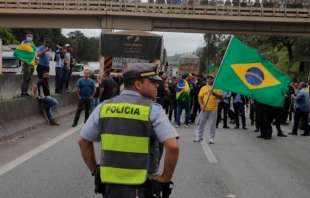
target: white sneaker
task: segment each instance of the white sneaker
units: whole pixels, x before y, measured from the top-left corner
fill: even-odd
[[[188,125],[184,124],[184,127],[186,128],[190,127]]]
[[[176,128],[178,128],[180,126],[176,124],[175,127]]]
[[[202,138],[195,138],[193,141],[193,142],[198,143],[202,141],[204,139]]]
[[[214,140],[212,139],[210,139],[209,142],[209,144],[214,144]]]

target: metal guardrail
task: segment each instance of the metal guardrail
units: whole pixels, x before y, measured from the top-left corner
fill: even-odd
[[[78,13],[83,13],[83,11],[87,11],[89,13],[93,12],[97,14],[102,12],[102,14],[113,13],[136,15],[144,16],[142,15],[156,14],[170,16],[182,15],[195,16],[205,16],[209,15],[230,16],[261,17],[302,18],[310,18],[310,9],[304,8],[275,8],[253,7],[228,6],[218,5],[213,6],[209,5],[186,5],[160,4],[138,3],[129,3],[124,0],[117,1],[109,0],[0,0],[0,14],[2,9],[10,10],[11,12],[21,10],[25,11],[26,10],[35,12],[35,10],[62,11],[75,11]]]

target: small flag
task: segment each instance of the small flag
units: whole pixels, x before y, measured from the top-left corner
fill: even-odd
[[[229,91],[247,96],[259,102],[272,106],[280,107],[283,106],[284,96],[286,94],[291,78],[281,71],[269,61],[262,57],[256,49],[248,46],[236,38],[234,36],[228,45],[217,76],[214,83],[214,87],[225,91]]]
[[[184,101],[184,102],[189,100],[190,98],[189,93],[190,95],[190,87],[187,81],[183,79],[182,79],[178,81],[176,88],[176,97],[177,101]]]

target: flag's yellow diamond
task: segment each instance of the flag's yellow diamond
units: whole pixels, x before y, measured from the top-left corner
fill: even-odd
[[[274,86],[280,84],[282,84],[260,63],[249,63],[245,64],[232,64],[231,66],[233,70],[235,73],[244,84],[250,89],[259,89]]]

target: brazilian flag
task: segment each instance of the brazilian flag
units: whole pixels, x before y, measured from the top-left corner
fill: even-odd
[[[232,37],[226,51],[214,83],[214,88],[221,89],[225,91],[229,91],[247,96],[259,102],[272,106],[279,107],[283,106],[284,98],[288,88],[291,78],[281,71],[269,61],[264,58],[256,49],[248,46],[236,38]]]
[[[36,48],[33,43],[21,43],[21,44],[17,46],[14,52],[14,55],[16,59],[33,65],[35,64],[35,62]]]

